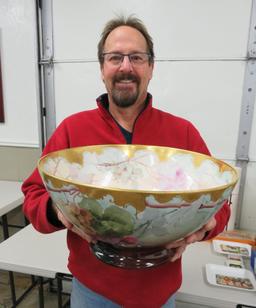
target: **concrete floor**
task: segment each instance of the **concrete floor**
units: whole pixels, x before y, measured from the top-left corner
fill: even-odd
[[[0,271],[0,308],[8,308],[12,307],[12,303],[9,282],[9,277],[8,272],[4,271]],[[23,293],[26,288],[30,286],[31,282],[30,276],[18,273],[14,273],[15,278],[16,296],[19,297]],[[34,288],[17,307],[21,308],[34,308],[39,307],[38,292],[37,287]],[[57,297],[56,293],[49,290],[49,285],[44,285],[44,298],[45,308],[52,308],[57,307]]]
[[[0,308],[11,308],[12,304],[10,288],[9,281],[9,275],[7,271],[0,270]],[[16,292],[16,297],[18,297],[23,293],[26,288],[30,286],[31,282],[31,276],[20,273],[14,273]],[[35,308],[39,307],[38,290],[36,286],[25,298],[18,306],[18,308]],[[44,308],[53,308],[58,307],[57,302],[57,293],[50,290],[49,284],[48,283],[44,285]],[[20,209],[18,209],[11,212],[8,216],[8,222],[11,224],[24,224],[23,217],[21,214]],[[190,303],[176,302],[176,308],[208,308],[205,306],[195,305]],[[10,236],[20,230],[15,228],[9,228]],[[70,283],[65,283],[64,289],[69,290],[71,289]],[[0,242],[3,241],[2,227],[0,225]],[[68,300],[68,296],[63,295],[63,304]],[[57,283],[54,281],[53,286]]]

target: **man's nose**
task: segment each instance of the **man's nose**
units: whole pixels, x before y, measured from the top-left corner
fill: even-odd
[[[123,71],[132,71],[133,69],[133,68],[128,55],[125,55],[122,62],[121,61],[120,70]]]

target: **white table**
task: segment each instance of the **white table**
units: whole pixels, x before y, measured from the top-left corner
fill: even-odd
[[[67,267],[68,251],[66,244],[66,229],[52,234],[41,234],[34,230],[33,225],[29,225],[5,241],[0,244],[0,269],[9,270],[51,278],[55,278],[58,273],[61,273],[69,275],[70,273]],[[183,256],[183,283],[177,295],[177,300],[188,303],[221,308],[235,308],[237,304],[256,305],[256,292],[242,291],[212,286],[207,283],[205,277],[205,271],[204,267],[206,263],[224,264],[225,258],[224,256],[214,253],[211,248],[211,243],[207,242],[193,244],[189,246]]]
[[[31,224],[30,224],[0,244],[0,269],[9,270],[49,278],[55,278],[57,272],[58,273],[70,274],[70,273],[67,267],[68,257],[68,250],[66,244],[66,230],[63,230],[49,234],[42,234],[36,231]]]
[[[22,192],[21,189],[22,182],[12,181],[4,181],[0,180],[0,216],[2,219],[3,229],[4,239],[8,238],[9,236],[8,227],[7,214],[11,211],[19,206],[23,203],[24,197]]]
[[[39,308],[44,307],[43,290],[43,285],[44,281],[42,277],[51,279],[58,278],[57,274],[60,273],[67,275],[71,275],[67,267],[68,257],[68,250],[66,246],[66,230],[62,230],[51,234],[42,234],[36,231],[31,224],[30,224],[0,244],[0,269],[15,272],[19,272],[39,277],[38,279],[33,281],[30,287],[24,292],[24,296],[18,299],[19,304],[24,298],[37,283],[39,286]],[[58,280],[58,299],[59,307],[62,307],[61,291],[62,285]]]
[[[222,265],[225,265],[226,258],[223,254],[219,254],[213,251],[211,242],[201,242],[188,246],[183,256],[183,282],[177,296],[177,299],[185,302],[204,305],[212,307],[225,308],[235,308],[237,304],[256,306],[256,292],[235,290],[233,289],[209,285],[206,279],[205,268],[205,263],[210,263]]]
[[[2,221],[3,235],[4,240],[6,240],[9,236],[9,226],[8,221],[7,214],[22,204],[24,199],[23,192],[22,194],[21,188],[22,182],[12,181],[8,181],[0,180],[0,217]],[[10,270],[9,274],[10,286],[13,305],[15,305],[16,301],[16,294],[15,290],[14,277],[12,272]]]
[[[12,181],[6,181],[0,180],[0,216],[2,216],[9,212],[17,207],[22,204],[24,198],[21,189],[22,182]]]

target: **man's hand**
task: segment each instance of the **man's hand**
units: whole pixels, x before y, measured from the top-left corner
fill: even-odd
[[[91,241],[92,243],[92,239],[91,237],[80,230],[66,219],[59,209],[58,210],[57,206],[53,205],[53,208],[56,213],[57,217],[68,230],[70,230],[78,235],[90,243]]]
[[[200,241],[205,238],[206,233],[212,230],[216,225],[216,221],[214,217],[213,217],[200,229],[181,240],[174,242],[171,243],[166,245],[166,248],[174,250],[174,254],[169,261],[173,262],[180,258],[182,254],[185,250],[187,245],[191,244],[195,242]]]
[[[193,233],[187,237],[186,238],[186,243],[189,244],[199,241],[203,240],[207,232],[208,232],[215,228],[216,224],[216,220],[213,216],[203,227],[194,233]]]

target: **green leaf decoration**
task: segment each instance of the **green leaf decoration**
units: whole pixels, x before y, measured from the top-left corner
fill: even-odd
[[[102,216],[103,212],[103,210],[100,205],[96,200],[89,198],[83,198],[81,202],[79,204],[80,208],[88,210],[92,215],[92,216],[96,218],[100,218]]]
[[[133,221],[132,217],[129,212],[123,209],[116,206],[111,206],[106,209],[105,210],[101,220],[96,221],[98,222],[93,226],[102,236],[109,236],[120,237],[131,234],[133,231]]]
[[[104,210],[103,219],[117,222],[121,224],[129,224],[133,225],[133,222],[131,214],[127,211],[119,207],[115,206],[110,206]]]
[[[79,205],[80,208],[90,212],[93,218],[91,221],[90,225],[99,235],[109,237],[121,237],[132,234],[134,228],[134,224],[132,216],[129,212],[117,206],[112,205],[105,209],[104,211],[100,204],[100,203],[93,199],[89,198],[83,198]]]
[[[127,224],[124,225],[114,221],[108,221],[104,220],[100,222],[101,223],[96,225],[98,226],[94,226],[94,227],[101,236],[114,237],[123,237],[123,236],[131,234],[133,230],[132,226]]]

